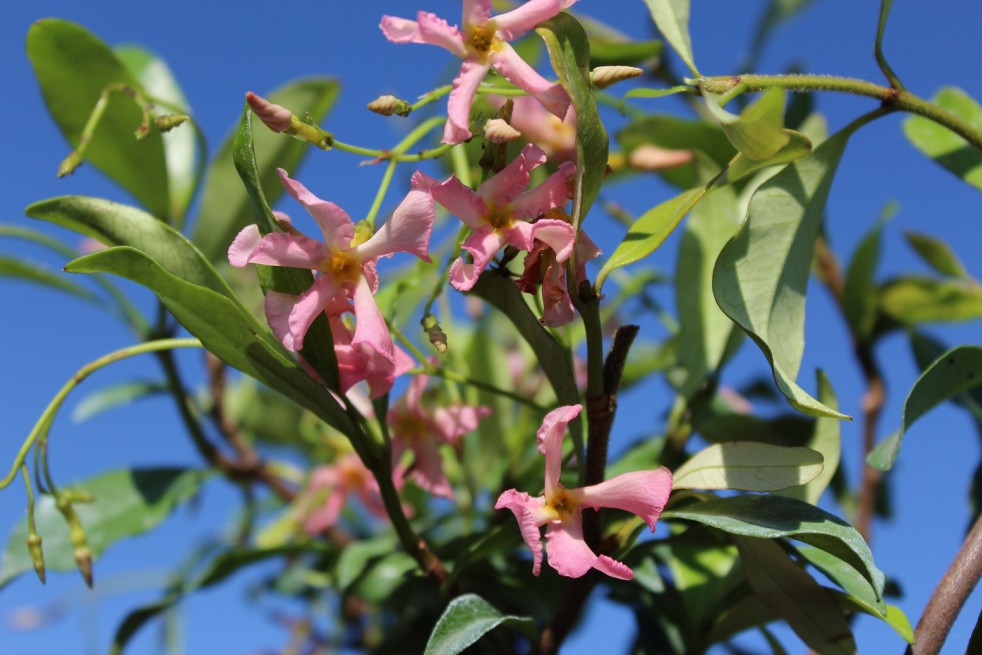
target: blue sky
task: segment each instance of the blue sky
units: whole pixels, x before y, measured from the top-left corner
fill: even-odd
[[[378,147],[390,146],[399,136],[398,124],[366,113],[364,103],[386,92],[409,98],[427,90],[454,62],[439,48],[389,45],[376,28],[381,14],[411,15],[418,5],[404,2],[236,4],[233,11],[216,4],[179,0],[168,3],[0,3],[0,60],[3,64],[0,176],[4,190],[0,204],[3,222],[38,227],[22,216],[25,205],[54,195],[79,194],[129,200],[89,166],[60,181],[53,174],[68,150],[44,108],[22,46],[30,22],[49,15],[77,21],[110,44],[140,43],[162,56],[176,74],[214,150],[237,119],[245,90],[267,91],[289,79],[315,74],[337,75],[344,89],[328,125],[344,141]],[[899,116],[889,116],[863,129],[851,141],[829,201],[827,230],[838,253],[850,253],[887,201],[896,200],[901,208],[885,234],[881,277],[923,269],[902,239],[903,230],[925,231],[951,242],[975,277],[982,277],[976,254],[982,236],[979,193],[932,164],[904,140]],[[928,596],[958,548],[968,520],[967,490],[979,455],[979,441],[965,415],[946,406],[923,418],[909,435],[892,478],[895,518],[877,524],[872,544],[880,568],[900,580],[906,595],[897,602],[915,623]],[[23,605],[46,605],[64,598],[93,599],[44,632],[15,633],[0,622],[0,641],[12,652],[88,653],[103,650],[121,614],[134,605],[155,598],[151,582],[179,562],[188,539],[218,530],[235,495],[224,485],[213,484],[196,508],[181,510],[158,531],[115,547],[98,565],[97,577],[127,593],[89,595],[76,575],[52,575],[46,588],[28,576],[0,591],[0,619]],[[2,347],[0,461],[10,458],[60,385],[84,363],[132,341],[124,329],[79,301],[0,278],[7,309],[0,330]],[[895,2],[885,49],[891,64],[912,91],[927,96],[951,83],[982,99],[977,28],[982,22],[982,5],[942,0],[934,3]],[[197,462],[184,438],[166,400],[149,400],[77,426],[63,415],[54,426],[52,458],[57,477],[68,481],[124,466]],[[795,62],[805,71],[881,80],[871,53],[878,3],[825,0],[814,3],[801,18],[781,29],[766,49],[757,72],[778,72]],[[246,605],[237,586],[193,597],[184,613],[189,652],[253,653],[282,644],[282,632],[267,619],[269,608]],[[766,3],[705,0],[692,7],[692,35],[697,64],[705,74],[732,74],[746,52],[750,32]],[[809,295],[806,355],[800,380],[809,389],[816,366],[826,368],[846,413],[858,415],[861,378],[855,363],[838,355],[848,349],[848,336],[825,291],[816,285]],[[341,153],[312,153],[301,170],[305,184],[355,214],[366,211],[383,170],[357,166],[357,158]],[[903,398],[917,374],[904,339],[896,334],[877,351],[887,372],[890,396],[881,425],[881,438],[898,426]],[[641,39],[652,31],[642,0],[581,0],[577,8]],[[605,608],[570,643],[566,653],[594,652],[595,644],[628,643],[625,615]],[[644,409],[649,400],[636,394],[623,399],[612,448],[616,452],[657,418]],[[870,100],[823,95],[816,100],[834,130],[874,105]],[[608,193],[638,215],[668,197],[660,185],[634,184]],[[861,653],[902,647],[891,630],[876,621],[861,618],[856,629]],[[962,652],[982,604],[977,592],[964,609],[945,652]],[[0,494],[0,535],[22,517],[24,494],[19,483]],[[746,345],[727,380],[736,385],[764,369],[761,353]],[[146,374],[149,362],[136,360],[97,374],[90,388]],[[859,424],[843,425],[844,458],[851,481],[858,476]],[[980,342],[978,324],[931,328],[948,343]],[[459,11],[451,0],[420,0],[420,6],[455,21]],[[658,253],[653,265],[671,272],[677,235]],[[675,99],[638,101],[639,106],[679,110]],[[131,652],[153,652],[150,630]],[[198,353],[183,353],[188,370],[198,365]],[[153,305],[148,293],[133,289],[145,308]],[[86,615],[98,611],[96,628]]]

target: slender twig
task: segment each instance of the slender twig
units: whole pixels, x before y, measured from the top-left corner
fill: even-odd
[[[907,654],[926,655],[934,655],[940,651],[956,618],[964,604],[982,576],[982,516],[976,522],[955,558],[932,595],[915,631],[915,643],[906,650]]]

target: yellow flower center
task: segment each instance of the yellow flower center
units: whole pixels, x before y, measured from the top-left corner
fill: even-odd
[[[506,207],[502,208],[490,202],[488,214],[483,219],[496,230],[501,229],[505,229],[511,227],[515,220],[510,208]]]
[[[494,21],[489,21],[483,25],[476,25],[468,26],[465,32],[465,43],[468,54],[475,55],[482,63],[486,61],[490,51],[496,47],[499,41],[496,35],[496,26]]]
[[[556,519],[564,521],[579,510],[580,502],[578,496],[559,484],[553,491],[546,499],[546,507],[556,515]]]
[[[361,268],[361,264],[358,258],[355,254],[349,252],[333,251],[331,257],[323,262],[319,269],[338,284],[351,283],[357,282],[360,278],[362,272]]]

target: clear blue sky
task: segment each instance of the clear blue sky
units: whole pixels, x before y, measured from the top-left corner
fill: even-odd
[[[328,125],[345,141],[383,148],[398,137],[392,122],[365,113],[364,103],[385,92],[412,99],[453,63],[439,48],[389,45],[376,28],[381,14],[411,15],[418,5],[403,1],[344,3],[311,2],[220,5],[179,0],[167,3],[0,2],[0,60],[3,64],[0,176],[4,192],[0,200],[3,222],[39,227],[22,216],[25,205],[54,195],[77,194],[128,200],[89,166],[60,181],[53,174],[68,150],[44,108],[22,45],[31,21],[50,15],[77,21],[110,44],[139,43],[161,54],[176,74],[214,149],[238,118],[245,90],[266,91],[289,79],[312,74],[335,74],[345,86]],[[78,575],[51,575],[46,588],[28,576],[0,591],[0,640],[6,652],[103,652],[120,617],[132,606],[155,598],[154,583],[180,560],[188,542],[219,529],[235,496],[226,485],[212,484],[197,508],[181,510],[157,532],[116,546],[97,564],[98,579],[126,594],[87,594]],[[888,200],[898,200],[901,209],[886,234],[881,276],[922,269],[902,240],[902,230],[927,231],[952,243],[976,278],[982,276],[978,258],[982,196],[921,156],[903,137],[900,117],[894,115],[863,129],[851,142],[828,204],[828,232],[839,253],[849,253]],[[906,595],[897,602],[915,623],[929,594],[956,552],[968,521],[967,491],[979,454],[979,439],[961,412],[945,406],[921,420],[908,437],[892,477],[895,519],[876,524],[873,547],[878,566],[901,583]],[[0,327],[0,417],[0,467],[9,460],[59,386],[84,363],[132,341],[119,325],[76,300],[0,278],[6,309]],[[887,56],[910,90],[928,97],[944,84],[957,84],[982,99],[977,29],[982,23],[982,5],[948,0],[929,3],[896,1],[886,40]],[[66,482],[124,466],[198,463],[165,399],[147,401],[76,426],[64,414],[54,426],[52,459],[56,475]],[[779,72],[795,61],[806,71],[881,80],[871,54],[878,2],[817,1],[803,17],[782,29],[766,50],[758,72]],[[240,600],[246,574],[224,589],[194,596],[183,613],[190,652],[247,654],[282,645],[283,633],[268,617],[271,605],[249,606]],[[697,62],[704,74],[734,74],[765,2],[707,0],[693,3],[692,32]],[[839,355],[848,350],[848,336],[823,289],[815,287],[809,297],[806,353],[801,380],[810,389],[815,366],[825,366],[846,413],[859,414],[860,376],[856,363]],[[313,153],[302,169],[306,185],[355,213],[366,211],[382,170],[360,167],[352,155]],[[878,353],[887,370],[890,394],[880,436],[898,426],[902,401],[917,374],[904,339],[897,334],[882,345]],[[631,638],[625,613],[603,608],[568,645],[569,654],[595,652],[599,642],[617,653]],[[642,0],[580,0],[577,10],[609,21],[633,37],[649,37],[651,29]],[[13,633],[1,620],[18,607],[49,605],[61,599],[92,599],[44,632]],[[613,447],[615,451],[651,426],[650,399],[636,394],[622,400]],[[863,617],[855,627],[861,653],[899,652],[903,645],[885,625]],[[834,130],[874,105],[870,100],[822,95],[817,102]],[[5,544],[7,531],[23,514],[24,493],[19,483],[0,494],[0,533]],[[961,652],[982,606],[982,595],[975,593],[964,610],[945,652]],[[667,197],[660,186],[631,185],[627,196],[615,196],[630,210],[639,214]],[[763,357],[748,343],[726,380],[735,385],[762,371]],[[90,388],[148,374],[153,365],[137,359],[97,375]],[[858,475],[859,425],[843,425],[844,456],[851,481]],[[978,324],[933,329],[949,343],[980,342]],[[456,21],[457,3],[447,0],[420,0],[419,6]],[[673,270],[677,236],[664,247],[654,265]],[[133,653],[153,652],[150,629],[134,644]],[[650,101],[646,106],[678,109],[673,100]],[[145,307],[152,305],[149,294],[133,289]],[[198,353],[182,355],[192,369]]]

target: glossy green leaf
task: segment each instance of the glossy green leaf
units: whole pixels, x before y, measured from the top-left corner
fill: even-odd
[[[129,381],[101,389],[84,397],[75,407],[70,415],[75,423],[82,423],[97,415],[118,407],[127,405],[135,401],[149,396],[168,393],[170,387],[164,381]]]
[[[853,253],[847,268],[843,285],[843,311],[852,331],[861,338],[869,338],[872,334],[877,315],[878,305],[878,297],[875,276],[880,254],[883,229],[896,211],[896,205],[890,204],[885,207],[879,219],[872,229],[866,234]]]
[[[740,490],[762,492],[775,491],[807,483],[821,473],[824,467],[822,454],[809,448],[795,447],[791,448],[751,442],[732,442],[712,445],[695,454],[673,472],[673,489]]]
[[[710,644],[728,640],[737,634],[753,627],[763,625],[779,619],[778,615],[763,603],[758,596],[751,594],[738,600],[721,612],[705,639],[705,643]]]
[[[675,277],[675,295],[679,327],[677,353],[679,365],[687,375],[678,392],[688,399],[703,386],[708,376],[720,366],[734,327],[732,322],[719,308],[712,293],[712,273],[717,258],[722,248],[739,227],[740,222],[735,193],[732,187],[724,186],[707,195],[693,209],[681,239]]]
[[[484,599],[474,594],[465,594],[454,599],[450,602],[435,626],[427,644],[424,655],[454,655],[463,651],[497,626],[505,626],[520,632],[531,640],[537,633],[535,621],[530,617],[522,617],[502,614]]]
[[[790,143],[790,136],[784,129],[784,113],[786,102],[786,93],[783,89],[773,88],[766,91],[757,99],[741,111],[739,116],[733,114],[720,107],[715,96],[705,93],[704,98],[708,109],[720,123],[724,133],[734,147],[744,156],[754,161],[765,161],[775,156]]]
[[[233,164],[233,140],[238,131],[238,126],[218,150],[207,173],[192,239],[206,257],[213,262],[226,260],[228,247],[237,233],[244,227],[257,221],[250,198]],[[264,127],[253,135],[261,187],[269,203],[275,203],[284,191],[275,170],[279,166],[293,175],[308,151],[304,144],[283,134],[274,133]],[[334,79],[320,77],[305,79],[289,83],[271,92],[267,97],[271,101],[286,107],[302,118],[309,113],[315,121],[322,121],[333,105],[338,95],[339,85]]]
[[[590,47],[584,30],[573,17],[565,13],[561,13],[537,27],[536,31],[546,44],[552,66],[556,73],[560,83],[569,95],[576,113],[577,147],[577,156],[572,213],[573,226],[577,227],[582,223],[599,192],[606,171],[609,143],[608,135],[600,118],[590,76]]]
[[[694,75],[698,77],[700,75],[694,63],[689,27],[690,0],[645,0],[653,19],[659,30]]]
[[[909,231],[905,231],[904,236],[907,241],[922,259],[926,263],[939,273],[948,276],[965,279],[969,276],[964,266],[952,249],[942,240],[928,235]]]
[[[273,445],[305,448],[310,445],[305,439],[305,432],[296,428],[302,423],[303,411],[297,404],[280,394],[271,391],[247,378],[243,378],[241,382],[233,386],[226,386],[224,410],[227,416],[242,430],[252,437]]]
[[[59,272],[52,271],[48,267],[11,257],[0,256],[0,277],[7,277],[29,282],[68,293],[85,301],[101,304],[100,299],[88,289],[70,280],[65,279]]]
[[[982,317],[982,286],[978,282],[955,279],[938,279],[914,275],[889,281],[881,287],[879,294],[879,306],[881,311],[899,323],[911,325],[928,322],[953,322],[977,319]]]
[[[806,414],[848,418],[814,399],[796,383],[804,348],[805,297],[815,242],[834,173],[850,135],[860,124],[855,124],[824,142],[807,157],[786,167],[759,187],[751,199],[746,221],[720,254],[713,274],[713,291],[719,307],[756,342],[770,362],[777,386],[792,406]]]
[[[600,66],[638,66],[660,56],[664,50],[663,41],[655,39],[638,41],[597,38],[590,36],[590,63],[591,69]]]
[[[80,258],[65,267],[70,272],[92,273],[97,272],[111,273],[134,281],[152,290],[180,323],[203,343],[204,347],[223,361],[287,396],[345,434],[353,434],[350,420],[330,393],[307,374],[266,327],[261,325],[239,302],[211,289],[176,277],[146,253],[130,247],[116,247]]]
[[[719,613],[719,605],[723,598],[742,577],[739,566],[737,549],[717,532],[704,529],[690,529],[683,534],[672,538],[670,556],[665,558],[675,587],[681,595],[689,625],[702,626],[705,620]]]
[[[121,470],[105,473],[68,488],[92,495],[92,502],[78,503],[74,506],[95,560],[112,544],[122,539],[144,533],[154,528],[168,516],[175,507],[193,497],[210,475],[208,471],[179,468],[147,468]],[[36,528],[42,538],[46,569],[53,571],[70,571],[76,568],[68,527],[51,496],[45,495],[39,498],[35,506]],[[0,588],[19,575],[34,568],[25,545],[28,531],[25,518],[12,534],[0,558]]]
[[[353,594],[369,603],[380,604],[391,598],[400,587],[413,577],[421,577],[422,575],[415,560],[402,550],[390,547],[385,554],[371,562],[362,575],[353,583],[352,590]]]
[[[33,23],[28,32],[26,49],[49,111],[66,139],[73,148],[77,146],[83,129],[106,86],[120,83],[144,92],[139,82],[107,45],[82,27],[64,20],[47,18]],[[162,219],[171,215],[167,169],[162,138],[158,130],[152,130],[146,138],[138,141],[133,134],[142,122],[142,113],[132,98],[116,92],[110,96],[106,110],[86,150],[85,160],[124,188],[154,215]]]
[[[910,337],[911,348],[916,362],[921,371],[925,370],[935,362],[939,357],[951,348],[931,336],[917,332],[911,332]],[[982,385],[961,394],[956,395],[951,398],[952,402],[963,407],[981,422],[982,420]]]
[[[780,495],[798,499],[816,506],[823,493],[830,483],[839,465],[841,454],[841,422],[834,418],[818,418],[815,422],[813,435],[807,444],[808,448],[821,453],[824,463],[822,472],[804,485],[780,491]],[[818,399],[826,406],[838,411],[838,402],[830,383],[824,373],[818,370]]]
[[[186,123],[161,135],[167,171],[170,215],[179,228],[182,224],[196,187],[199,170],[198,157],[205,153],[198,153],[195,132],[197,126],[193,123]],[[155,54],[139,46],[126,45],[114,48],[115,54],[126,67],[140,82],[145,90],[159,106],[160,113],[191,113],[188,103],[175,77],[165,62]]]
[[[795,162],[810,154],[812,147],[812,140],[804,134],[790,129],[781,130],[787,138],[787,143],[771,156],[762,160],[757,161],[753,160],[741,153],[730,166],[727,173],[727,181],[732,183],[751,175],[764,168],[783,165]]]
[[[882,618],[886,617],[887,606],[882,598],[878,598],[875,591],[868,580],[847,563],[824,551],[813,547],[799,544],[795,546],[795,550],[810,564],[818,569],[832,581],[837,584],[870,614]]]
[[[830,553],[849,564],[867,578],[881,598],[885,575],[875,566],[869,547],[858,532],[849,524],[817,507],[794,499],[771,495],[741,495],[732,497],[711,499],[665,510],[660,517],[666,520],[690,520],[737,535],[770,539],[781,537],[792,537]]]
[[[867,464],[880,470],[889,470],[896,460],[904,435],[915,421],[939,404],[957,395],[982,385],[982,347],[966,345],[954,348],[943,354],[924,370],[912,387],[905,401],[901,429],[880,443],[867,457]]]
[[[982,152],[958,135],[935,122],[920,116],[911,116],[904,122],[904,130],[907,137],[919,150],[972,186],[982,190]],[[982,106],[975,100],[958,87],[947,87],[940,90],[932,99],[933,103],[959,117],[976,130],[982,130]]]
[[[784,414],[769,418],[745,414],[728,413],[712,415],[702,419],[695,426],[698,433],[707,441],[713,443],[740,441],[753,441],[785,446],[805,446],[812,436],[814,421],[799,414]]]
[[[649,210],[632,224],[624,238],[611,255],[604,263],[596,278],[595,287],[600,292],[606,279],[612,271],[636,262],[653,253],[675,229],[684,217],[706,194],[710,187],[708,185],[687,191]]]
[[[818,653],[847,655],[858,652],[849,624],[833,595],[819,584],[798,565],[794,563],[777,543],[764,539],[755,539],[735,536],[734,540],[740,552],[741,561],[749,583],[765,606],[784,618],[805,644]]]

